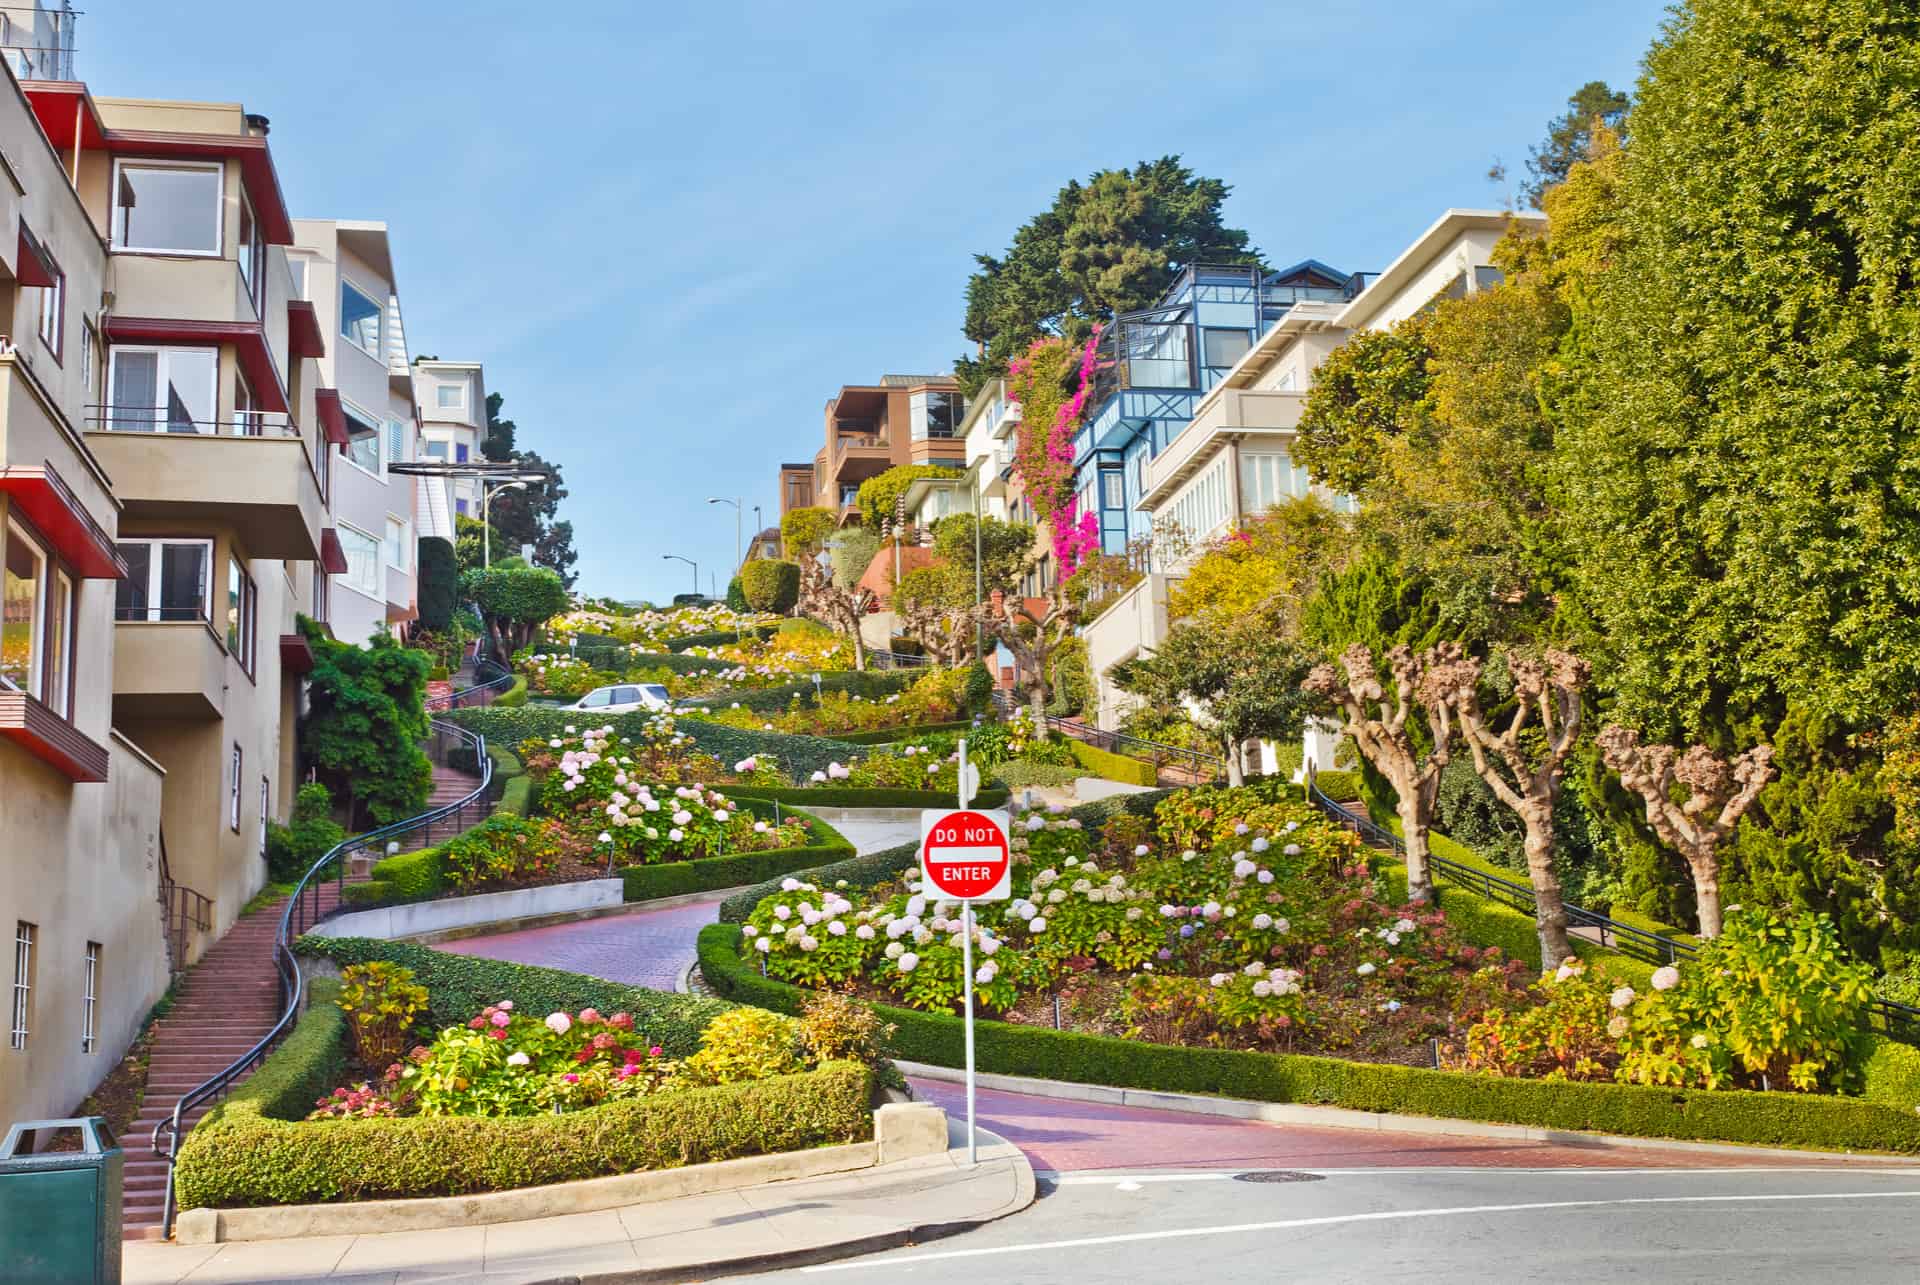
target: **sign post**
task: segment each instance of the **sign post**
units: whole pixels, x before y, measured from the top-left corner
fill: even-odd
[[[964,1040],[969,1164],[977,1163],[973,994],[972,903],[978,900],[1005,900],[1010,897],[1011,869],[1007,814],[1003,811],[975,811],[966,807],[978,790],[978,774],[967,759],[964,738],[959,745],[959,810],[923,810],[921,858],[925,895],[960,901],[962,909]]]

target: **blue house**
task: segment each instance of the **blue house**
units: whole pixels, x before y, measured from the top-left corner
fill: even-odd
[[[1184,270],[1155,307],[1120,315],[1101,333],[1088,412],[1075,442],[1075,483],[1081,513],[1098,513],[1102,552],[1123,554],[1130,540],[1150,534],[1146,514],[1136,511],[1143,489],[1146,464],[1187,426],[1201,397],[1296,303],[1309,300],[1346,300],[1359,290],[1359,278],[1312,259],[1273,272],[1247,265],[1191,265]]]

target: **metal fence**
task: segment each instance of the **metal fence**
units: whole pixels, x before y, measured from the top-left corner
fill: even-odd
[[[1169,768],[1190,775],[1194,784],[1212,783],[1226,779],[1226,762],[1221,757],[1204,752],[1165,744],[1121,733],[1108,731],[1052,715],[1044,715],[1047,727],[1096,748],[1152,763],[1157,773]],[[991,699],[1001,717],[1006,718],[1023,705],[1004,689],[994,688]]]
[[[490,658],[481,658],[475,662],[475,683],[471,686],[451,692],[447,695],[429,698],[426,703],[427,712],[432,713],[489,704],[499,695],[512,685],[514,677],[511,671]]]
[[[1570,927],[1592,929],[1599,944],[1640,960],[1658,964],[1674,964],[1698,955],[1699,946],[1615,920],[1604,914],[1569,904],[1564,906]],[[1537,902],[1532,887],[1430,852],[1428,862],[1436,879],[1443,878],[1468,891],[1531,916],[1536,913]],[[1371,846],[1387,850],[1405,860],[1405,843],[1395,832],[1331,799],[1310,782],[1308,788],[1310,801],[1336,823],[1353,832]],[[1920,1008],[1876,998],[1869,1006],[1869,1028],[1907,1043],[1920,1043]]]
[[[487,817],[497,796],[484,736],[435,719],[423,748],[437,765],[447,766],[452,756],[472,754],[479,776],[475,790],[454,802],[344,840],[318,859],[303,875],[283,906],[273,951],[279,984],[281,1015],[273,1027],[240,1058],[184,1095],[169,1116],[155,1124],[150,1139],[152,1153],[168,1162],[162,1217],[163,1236],[170,1233],[174,1207],[174,1170],[183,1119],[199,1106],[221,1098],[252,1071],[292,1028],[300,1011],[305,981],[292,944],[307,930],[342,906],[348,882],[359,869],[404,844],[419,848],[443,842]]]

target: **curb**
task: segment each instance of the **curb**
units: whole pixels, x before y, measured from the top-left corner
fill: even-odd
[[[624,902],[606,906],[493,921],[405,936],[392,939],[427,945],[502,934],[549,926],[677,908],[704,902],[718,902],[752,885],[742,885],[734,888],[717,889],[637,902]]]
[[[1268,1123],[1512,1141],[1528,1141],[1601,1150],[1662,1150],[1714,1155],[1761,1156],[1803,1160],[1817,1159],[1880,1167],[1905,1166],[1920,1169],[1920,1158],[1895,1154],[1821,1151],[1580,1132],[1436,1117],[1370,1112],[1312,1104],[1278,1103],[1164,1091],[1132,1089],[984,1072],[975,1075],[978,1087],[1039,1097]],[[964,1072],[955,1068],[898,1060],[894,1063],[904,1076],[954,1083],[964,1083]]]
[[[707,1262],[697,1267],[656,1267],[614,1272],[556,1276],[535,1281],[530,1285],[650,1285],[797,1268],[914,1246],[966,1232],[1028,1209],[1037,1196],[1037,1179],[1024,1153],[984,1127],[978,1131],[982,1146],[1007,1146],[1014,1162],[1016,1193],[1009,1206],[981,1217],[923,1224],[858,1237],[837,1243]]]

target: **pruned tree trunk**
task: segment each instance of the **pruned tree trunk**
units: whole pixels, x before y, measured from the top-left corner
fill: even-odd
[[[1515,711],[1504,730],[1489,725],[1478,697],[1481,661],[1458,655],[1432,668],[1426,679],[1432,691],[1454,711],[1478,773],[1498,799],[1515,813],[1525,828],[1524,848],[1534,895],[1543,969],[1555,968],[1572,954],[1564,900],[1554,864],[1553,812],[1561,788],[1566,762],[1578,739],[1582,720],[1581,693],[1590,673],[1587,663],[1566,652],[1548,649],[1543,660],[1512,658],[1509,664],[1515,692]],[[1537,718],[1538,732],[1529,725]]]
[[[1390,649],[1385,658],[1393,680],[1392,699],[1380,682],[1371,649],[1360,643],[1344,650],[1339,661],[1347,674],[1343,683],[1329,664],[1315,667],[1303,686],[1338,706],[1344,720],[1343,733],[1394,788],[1405,849],[1409,901],[1421,905],[1433,899],[1428,836],[1437,799],[1440,776],[1449,759],[1453,737],[1452,720],[1443,691],[1433,683],[1432,676],[1463,657],[1456,644],[1444,644],[1415,655],[1405,645]],[[1423,712],[1434,743],[1423,756],[1415,741],[1411,717],[1416,708]]]
[[[1643,745],[1634,731],[1612,724],[1596,738],[1606,765],[1619,774],[1624,785],[1642,798],[1649,824],[1659,839],[1685,859],[1694,883],[1699,935],[1717,937],[1722,929],[1718,851],[1773,774],[1771,745],[1754,746],[1731,763],[1698,743],[1683,754],[1665,744]],[[1673,796],[1683,786],[1688,796],[1682,803]]]

